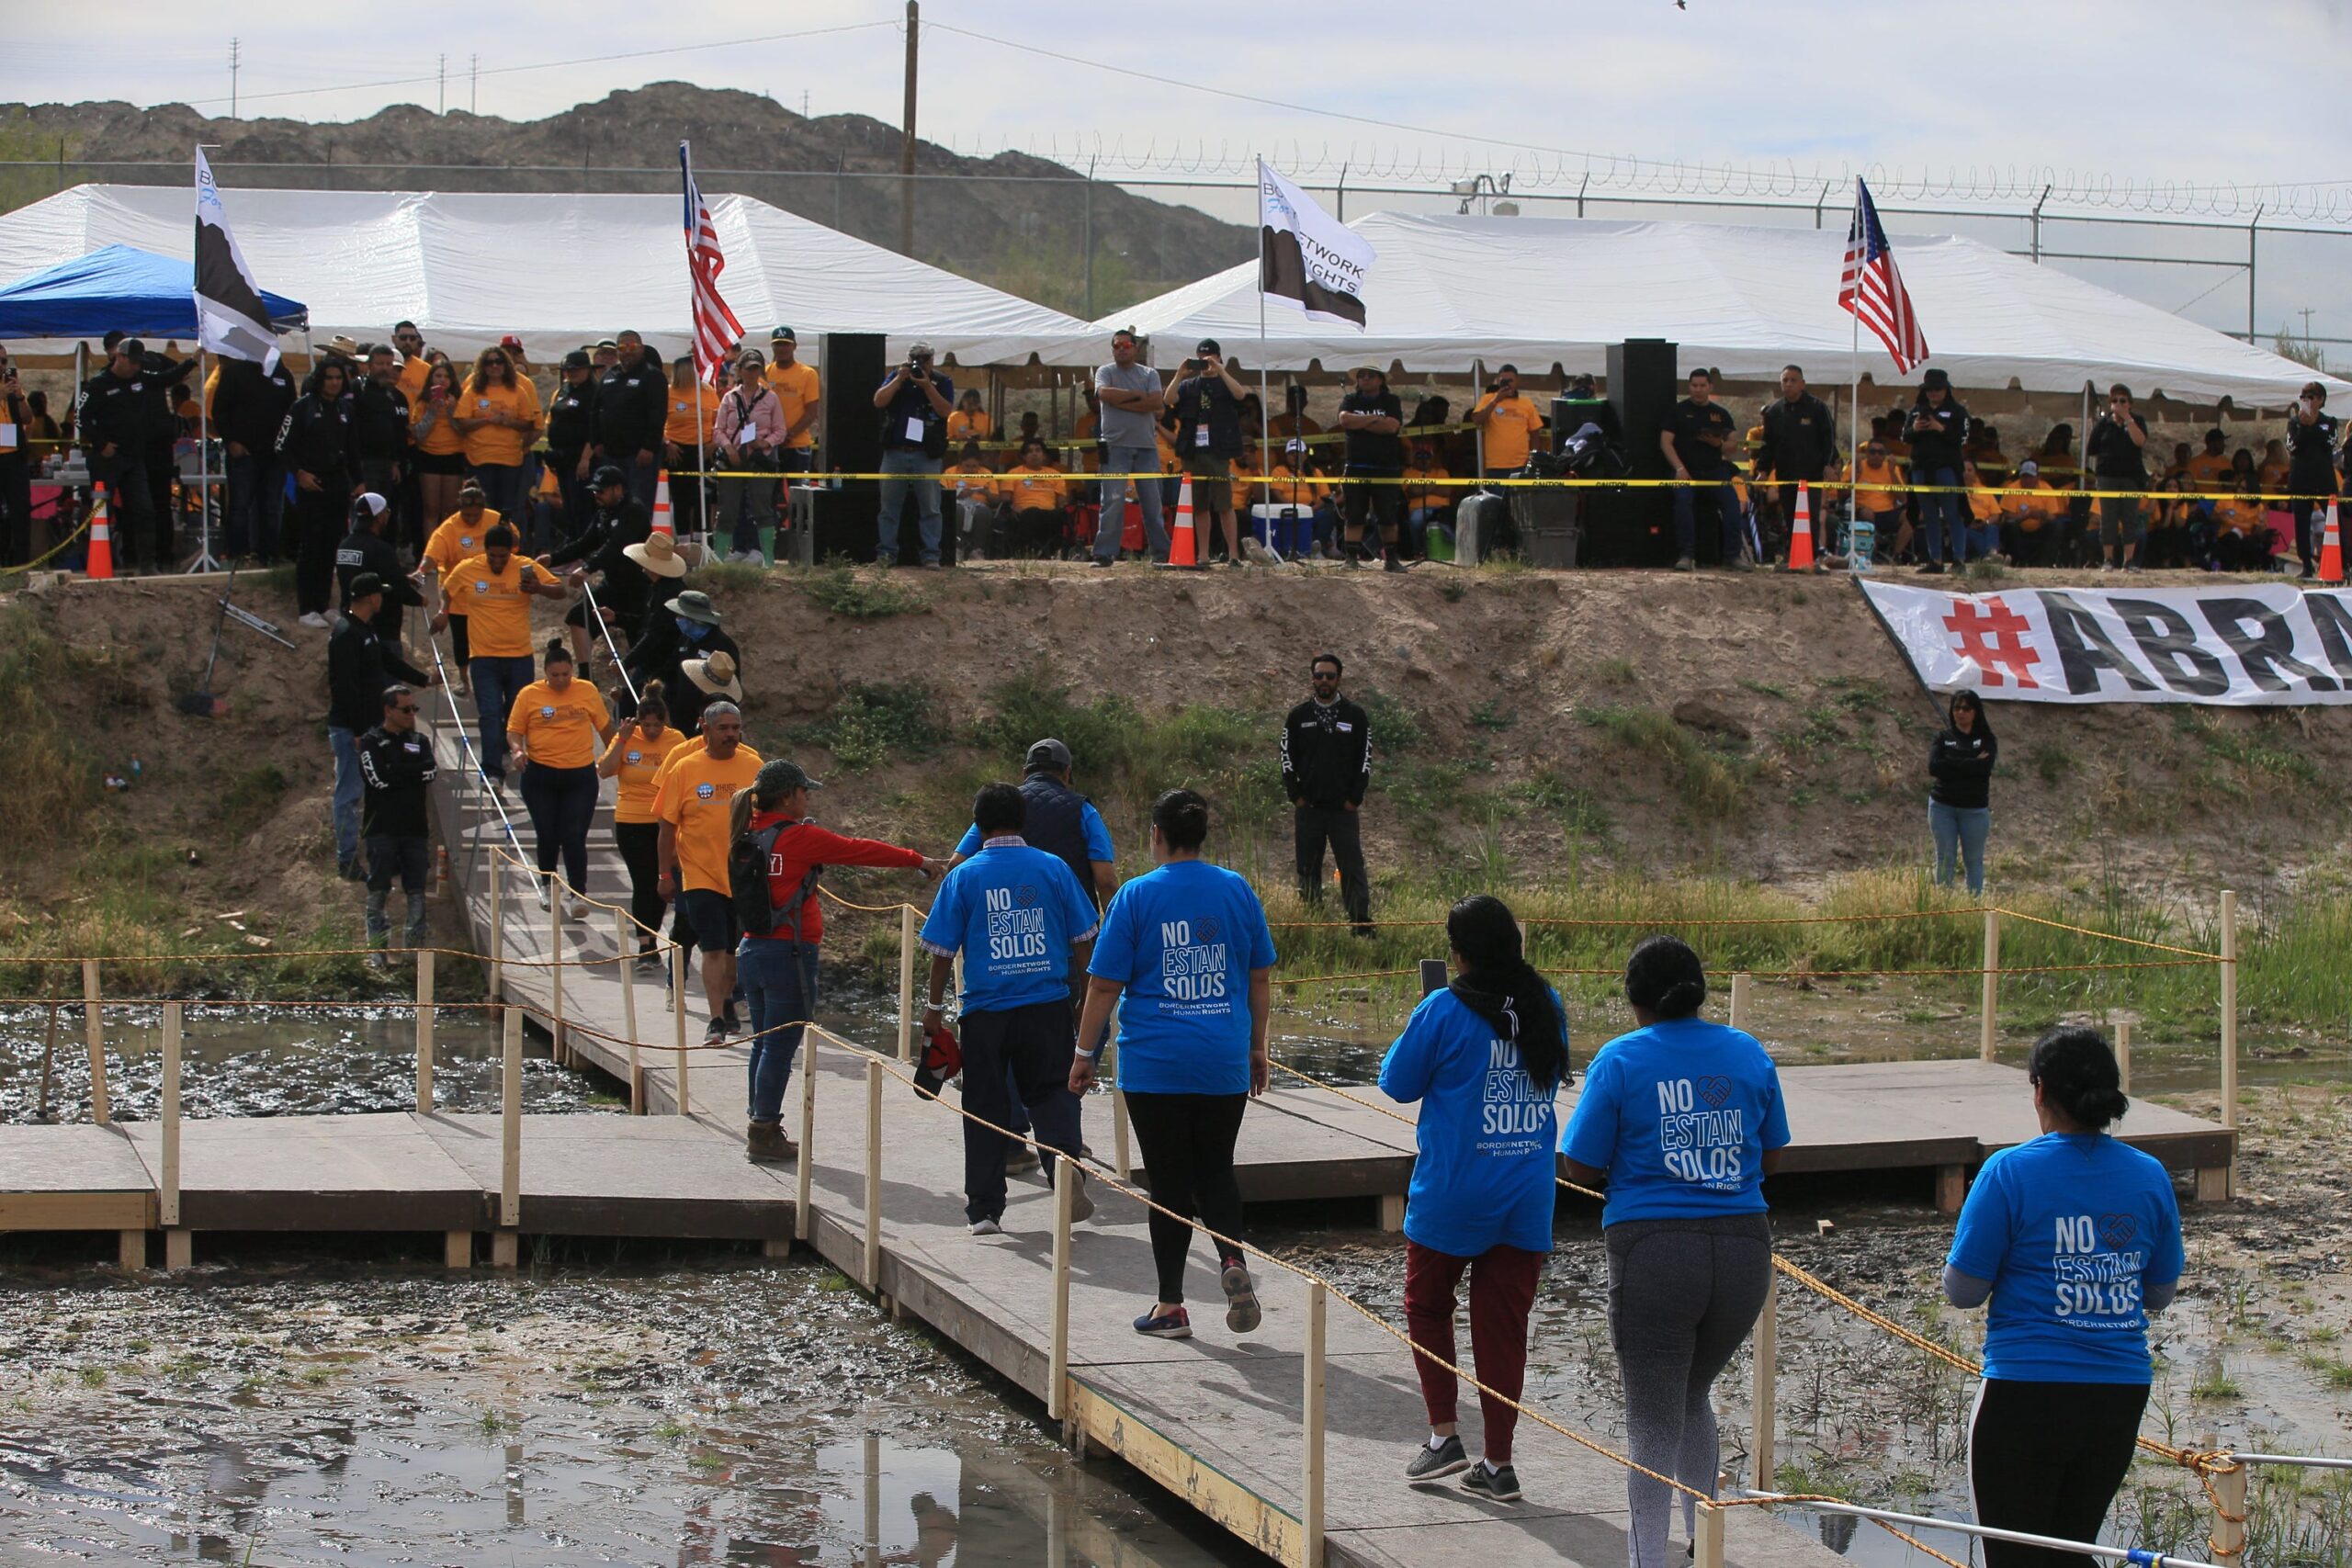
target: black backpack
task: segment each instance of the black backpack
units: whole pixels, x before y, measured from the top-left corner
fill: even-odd
[[[801,910],[816,887],[823,867],[812,864],[790,900],[788,916],[779,921],[769,893],[769,869],[775,843],[788,823],[779,823],[735,838],[729,852],[729,871],[731,906],[739,930],[749,935],[765,936],[781,925],[789,926],[793,940],[798,940]]]

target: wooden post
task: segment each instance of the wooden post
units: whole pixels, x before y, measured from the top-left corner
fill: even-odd
[[[2247,1538],[2247,1469],[2243,1463],[2233,1461],[2224,1469],[2215,1469],[2211,1477],[2216,1521],[2209,1542],[2215,1559],[2223,1565],[2243,1562]],[[2214,1439],[2208,1438],[2204,1446],[2210,1452],[2217,1446]]]
[[[415,1029],[415,1104],[418,1114],[430,1114],[435,1108],[434,1063],[434,1024],[435,956],[433,950],[422,949],[415,953],[416,967],[415,981],[416,1008]]]
[[[565,1025],[564,969],[562,959],[562,917],[567,890],[560,873],[549,872],[545,884],[549,887],[548,910],[549,915],[548,957],[549,967],[552,1006],[551,1036],[551,1057],[559,1066],[567,1063],[567,1043]]]
[[[170,1001],[163,1008],[163,1063],[161,1156],[158,1221],[166,1233],[166,1269],[187,1266],[185,1260],[174,1263],[174,1252],[186,1252],[187,1233],[181,1226],[181,1089],[183,1004]]]
[[[915,1018],[914,1003],[915,992],[916,912],[910,903],[900,906],[899,1011],[898,1029],[898,1058],[903,1062],[912,1060]]]
[[[1736,1030],[1747,1030],[1752,1003],[1752,976],[1743,970],[1733,975],[1729,1010],[1729,1026]]]
[[[865,1196],[865,1222],[864,1261],[865,1284],[878,1296],[881,1246],[881,1164],[884,1071],[880,1060],[869,1057],[866,1077],[867,1099]]]
[[[2119,1067],[2121,1090],[2129,1097],[2132,1086],[2132,1026],[2129,1019],[2118,1021],[2115,1029],[2115,1051]]]
[[[98,960],[86,958],[83,964],[85,1035],[90,1076],[90,1104],[94,1123],[104,1126],[111,1121],[104,1047]]]
[[[1999,912],[1988,908],[1984,915],[1982,981],[1982,1015],[1980,1040],[1980,1061],[1990,1063],[1996,1059],[1997,986],[1999,938]]]
[[[1058,1157],[1054,1164],[1055,1213],[1052,1249],[1052,1290],[1047,1416],[1056,1422],[1066,1421],[1069,1413],[1067,1388],[1069,1371],[1070,1285],[1070,1255],[1074,1198],[1080,1178],[1074,1160]]]
[[[523,1011],[519,1008],[507,1010],[505,1017],[501,1101],[502,1116],[502,1163],[499,1225],[509,1232],[519,1226]]]
[[[2221,1119],[2224,1127],[2234,1129],[2238,1124],[2237,1004],[2237,944],[2235,893],[2225,889],[2220,894],[2221,954]],[[2238,1484],[2243,1492],[2243,1475]],[[2233,1182],[2234,1156],[2232,1164]]]
[[[1317,1280],[1309,1282],[1304,1363],[1303,1414],[1303,1484],[1301,1516],[1301,1568],[1321,1568],[1324,1557],[1325,1513],[1325,1444],[1327,1381],[1326,1350],[1327,1286]]]
[[[473,1243],[473,1232],[461,1230],[445,1231],[445,1268],[452,1269],[470,1269],[472,1263]]]
[[[494,1010],[503,1005],[503,958],[504,946],[503,914],[504,886],[503,852],[493,847],[488,860],[490,885],[490,973],[489,999]]]
[[[1693,1544],[1694,1568],[1724,1568],[1724,1517],[1723,1509],[1713,1501],[1702,1501],[1697,1506]]]
[[[622,984],[625,1032],[628,1043],[628,1076],[630,1113],[640,1115],[644,1112],[635,990],[636,961],[631,938],[631,919],[628,912],[617,908],[614,912],[616,943]]]
[[[813,1027],[804,1029],[800,1062],[802,1089],[799,1122],[799,1150],[796,1161],[795,1238],[804,1241],[809,1239],[811,1228],[813,1127],[816,1092],[815,1075],[819,1032]]]
[[[1767,1293],[1754,1332],[1752,1346],[1752,1420],[1750,1450],[1753,1460],[1751,1484],[1758,1490],[1773,1490],[1776,1479],[1777,1310],[1778,1271],[1774,1270],[1768,1278]]]
[[[672,948],[672,994],[673,1009],[673,1037],[676,1064],[674,1102],[675,1112],[683,1116],[689,1113],[687,1029],[687,1002],[685,990],[689,966],[684,944],[673,942]]]

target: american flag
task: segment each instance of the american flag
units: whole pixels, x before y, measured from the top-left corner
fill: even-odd
[[[698,375],[706,381],[714,380],[730,348],[742,340],[743,328],[718,290],[718,279],[725,265],[712,218],[692,174],[689,144],[682,141],[679,149],[684,195],[684,229],[692,280],[693,356]]]
[[[1900,374],[1907,374],[1930,354],[1866,184],[1857,179],[1857,197],[1842,267],[1838,302],[1883,342]]]

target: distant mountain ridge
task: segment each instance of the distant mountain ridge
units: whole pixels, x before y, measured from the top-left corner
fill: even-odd
[[[705,191],[752,196],[893,249],[899,238],[899,128],[859,115],[804,118],[757,94],[664,81],[528,122],[400,104],[352,123],[213,118],[178,103],[144,109],[119,101],[0,106],[0,209],[12,209],[75,183],[147,184],[185,182],[194,144],[218,144],[210,157],[223,186],[675,193],[675,143],[689,139]],[[1191,209],[1140,197],[1046,160],[1011,152],[978,160],[920,141],[916,172],[916,183],[914,253],[918,258],[1076,315],[1104,314],[1253,255],[1252,231]],[[1091,303],[1086,264],[1090,238],[1093,260]]]

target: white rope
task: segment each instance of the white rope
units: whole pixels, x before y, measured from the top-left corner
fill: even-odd
[[[458,708],[455,692],[435,636],[428,630],[427,641],[440,682],[441,689],[449,707],[452,724],[475,778],[495,808],[518,861],[527,864],[529,861],[496,789],[491,786],[472,743],[467,726]]]

